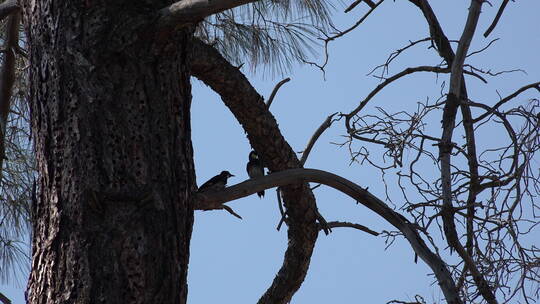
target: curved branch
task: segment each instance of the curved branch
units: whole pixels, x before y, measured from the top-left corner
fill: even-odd
[[[497,12],[496,16],[493,21],[489,27],[484,33],[483,35],[487,38],[488,35],[493,31],[500,19],[505,8],[509,1],[510,0],[503,0],[503,1]]]
[[[372,230],[367,227],[360,224],[338,221],[332,221],[327,223],[327,227],[330,228],[340,228],[342,227],[347,228],[351,228],[363,231],[374,236],[378,236],[380,234],[379,233]],[[323,228],[324,227],[319,228],[322,230]]]
[[[315,132],[308,143],[305,150],[303,152],[300,162],[303,166],[307,160],[308,157],[315,143],[325,130],[329,128],[333,121],[333,117],[338,113],[334,113],[327,117],[326,119],[319,127]]]
[[[384,88],[391,83],[396,80],[406,75],[418,72],[423,72],[446,73],[450,73],[450,68],[444,68],[433,66],[419,66],[417,67],[411,67],[407,68],[400,72],[392,76],[387,78],[374,89],[368,95],[365,99],[361,101],[357,108],[356,108],[348,114],[346,115],[347,121],[348,125],[348,120],[362,110],[372,98]]]
[[[273,172],[302,167],[295,153],[283,137],[275,119],[268,109],[262,97],[252,86],[239,69],[233,66],[212,47],[194,38],[192,57],[190,61],[192,65],[192,75],[201,80],[219,94],[225,104],[231,111],[246,132],[251,145],[257,152],[265,164]],[[318,211],[312,191],[306,183],[290,184],[281,188],[284,204],[286,208],[289,240],[282,267],[274,279],[272,284],[259,301],[259,303],[288,303],[305,278],[318,234]]]
[[[513,93],[502,99],[493,106],[492,106],[490,110],[476,118],[472,121],[475,123],[494,113],[499,107],[512,99],[516,97],[523,92],[529,89],[534,88],[540,92],[540,82],[536,82],[522,87]]]
[[[276,85],[271,93],[271,94],[266,104],[268,108],[270,107],[277,93],[277,92],[280,88],[283,85],[291,80],[289,77],[287,77],[276,84]]]
[[[342,177],[325,171],[313,169],[292,169],[274,173],[255,179],[251,179],[227,188],[222,191],[210,193],[200,193],[197,198],[196,209],[202,209],[207,210],[221,205],[226,202],[250,195],[266,189],[299,183],[313,182],[324,184],[344,193],[382,217],[389,223],[402,232],[415,252],[431,269],[435,275],[448,303],[461,303],[455,283],[446,265],[442,259],[431,251],[419,234],[414,225],[375,196],[360,186]]]

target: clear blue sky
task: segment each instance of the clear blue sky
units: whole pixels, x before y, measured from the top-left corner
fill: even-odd
[[[356,30],[330,45],[330,61],[324,81],[321,72],[311,67],[295,67],[290,75],[292,81],[283,86],[271,108],[284,135],[295,151],[302,151],[314,131],[330,113],[350,111],[378,84],[378,80],[365,75],[374,67],[384,62],[389,53],[413,40],[428,37],[428,28],[420,12],[407,1],[386,1]],[[274,190],[267,190],[265,198],[261,200],[255,195],[229,203],[244,219],[240,220],[222,211],[196,212],[189,269],[189,303],[255,303],[269,286],[281,264],[287,243],[286,230],[275,231],[280,218]],[[414,255],[407,242],[400,238],[386,251],[384,239],[341,227],[328,236],[320,235],[306,280],[291,303],[385,303],[391,299],[411,300],[419,292],[429,303],[438,302],[441,293],[424,262],[414,263]],[[496,89],[504,96],[529,83],[540,80],[540,37],[539,0],[525,0],[509,3],[500,23],[487,40],[481,35],[494,17],[500,1],[492,1],[493,7],[485,5],[471,50],[478,50],[494,38],[502,38],[483,54],[469,58],[468,62],[486,69],[501,70],[521,68],[529,74],[513,74],[489,79],[488,86],[469,76],[467,83],[471,99],[494,104],[498,99]],[[250,147],[243,130],[217,96],[197,80],[193,80],[193,139],[197,179],[199,184],[225,169],[236,175],[229,184],[246,180],[245,166]],[[384,189],[378,172],[365,165],[356,164],[350,165],[348,151],[330,143],[343,141],[344,127],[339,121],[321,137],[305,167],[322,169],[341,175],[369,189],[375,195],[384,198]],[[371,102],[369,112],[377,105],[393,111],[407,108],[427,98],[438,98],[444,75],[440,75],[438,81],[432,74],[409,77],[391,86]],[[319,208],[326,219],[357,222],[377,231],[393,229],[370,211],[335,190],[320,187],[315,192]],[[470,0],[444,1],[430,1],[449,39],[458,40],[466,18]],[[393,65],[390,74],[398,72],[407,66],[436,65],[441,59],[424,45],[406,54]],[[279,78],[248,74],[257,91],[267,97]],[[338,12],[335,19],[340,29],[352,24],[367,8],[364,4],[348,15]],[[0,290],[17,303],[23,303],[23,289],[1,286]],[[394,204],[401,206],[403,202],[395,188],[389,188]],[[439,174],[434,167],[425,167],[425,174]],[[491,140],[494,134],[486,134],[484,139]],[[440,134],[438,129],[432,133]]]

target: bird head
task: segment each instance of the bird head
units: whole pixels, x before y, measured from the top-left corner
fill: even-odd
[[[258,160],[259,158],[258,154],[253,150],[252,150],[249,155],[249,160]]]
[[[235,175],[233,175],[228,171],[223,171],[219,174],[222,176],[226,178],[232,177]]]

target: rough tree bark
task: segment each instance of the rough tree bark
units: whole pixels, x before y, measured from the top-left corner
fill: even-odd
[[[28,302],[36,303],[184,303],[187,295],[186,275],[193,218],[192,193],[196,189],[190,132],[190,105],[191,99],[187,47],[192,28],[188,27],[158,35],[155,29],[157,11],[171,2],[163,1],[44,1],[27,1],[24,8],[32,66],[30,72],[32,125],[40,175],[39,196],[33,209],[32,271],[29,281]]]

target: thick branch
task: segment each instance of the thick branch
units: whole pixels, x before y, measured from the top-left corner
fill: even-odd
[[[443,135],[439,146],[440,152],[441,170],[443,193],[443,210],[442,210],[444,229],[448,244],[457,251],[467,267],[471,272],[476,285],[480,293],[488,303],[498,303],[490,287],[483,276],[478,270],[470,254],[472,245],[472,218],[474,214],[474,208],[471,202],[475,202],[478,185],[478,167],[475,144],[473,122],[469,106],[463,102],[461,107],[464,120],[464,126],[467,142],[467,156],[471,176],[469,193],[467,204],[471,206],[468,210],[467,233],[467,248],[469,252],[465,251],[458,238],[454,220],[454,213],[451,202],[450,166],[451,146],[452,133],[455,125],[456,112],[461,100],[468,100],[467,92],[463,76],[463,63],[476,27],[483,0],[472,0],[467,21],[458,48],[458,54],[455,56],[450,44],[427,0],[408,0],[421,9],[429,25],[431,37],[436,45],[440,55],[452,69],[450,91],[448,95],[443,114]]]
[[[261,95],[254,89],[246,78],[237,68],[233,66],[214,49],[198,40],[194,40],[192,57],[190,61],[192,65],[192,74],[216,91],[247,133],[251,146],[259,153],[265,164],[272,172],[301,167],[300,163],[293,150],[283,137],[275,119],[269,111]],[[287,209],[288,236],[289,240],[283,264],[272,285],[260,299],[258,303],[288,303],[305,278],[318,234],[317,217],[318,213],[313,194],[306,183],[299,184],[288,185],[281,188],[284,204]]]
[[[450,87],[443,114],[443,129],[440,146],[440,153],[443,207],[441,212],[443,220],[444,230],[449,245],[457,251],[471,273],[479,291],[488,303],[497,303],[496,299],[486,280],[479,271],[469,253],[465,251],[459,240],[454,220],[454,210],[452,204],[451,173],[451,143],[457,110],[461,99],[466,97],[466,92],[463,81],[463,64],[477,26],[483,0],[472,0],[466,24],[461,36],[455,58],[451,51],[440,52],[441,56],[451,65]],[[472,125],[469,108],[462,108],[464,118],[467,137],[469,158],[469,166],[472,170],[471,175],[471,187],[468,200],[474,201],[477,181],[477,167],[474,143],[474,133]],[[429,17],[430,28],[442,41],[438,41],[440,47],[445,49],[449,42],[445,41],[446,37],[442,31],[433,12],[423,14]],[[421,7],[426,11],[429,6],[426,1],[422,1]],[[467,229],[470,233],[472,225],[469,221]],[[473,216],[475,210],[470,210],[468,215]],[[469,235],[468,248],[470,245],[472,236]]]
[[[460,93],[463,73],[463,65],[469,49],[471,41],[476,29],[480,13],[483,0],[472,0],[469,10],[469,14],[461,37],[459,43],[455,58],[451,63],[450,93],[459,97]]]
[[[447,238],[449,245],[456,249],[465,262],[468,268],[476,277],[475,281],[480,292],[489,303],[494,303],[495,298],[487,283],[478,270],[472,258],[473,236],[473,219],[475,211],[474,204],[476,200],[476,194],[478,182],[478,166],[474,131],[474,127],[472,123],[472,115],[469,106],[462,104],[461,109],[463,117],[463,125],[465,129],[467,145],[467,159],[469,167],[470,181],[470,186],[466,203],[469,207],[466,229],[467,229],[467,240],[466,242],[467,252],[464,251],[457,235],[457,231],[448,232],[456,237],[449,238],[447,233]],[[450,90],[449,95],[456,96],[458,101],[460,101],[467,97],[463,74],[463,65],[469,49],[471,41],[477,26],[483,0],[473,0],[469,9],[469,13],[464,30],[460,39],[457,51],[453,61],[448,63],[452,68],[450,80]],[[454,211],[449,211],[452,207],[451,196],[446,197],[443,185],[443,222],[445,218],[453,223],[443,223],[455,229],[454,222]],[[446,144],[443,130],[442,144]],[[448,169],[450,166],[450,154],[448,154]],[[448,176],[448,181],[447,185],[451,185],[450,176]],[[449,134],[450,142],[453,135]],[[446,190],[451,192],[451,186]],[[451,133],[454,130],[445,130]]]
[[[165,28],[169,28],[178,27],[187,24],[196,23],[204,19],[205,17],[230,9],[253,2],[258,0],[183,0],[174,3],[160,10],[159,14],[158,27]]]
[[[20,7],[18,3],[18,0],[7,0],[0,4],[0,20],[2,20],[9,15],[20,9]]]
[[[462,303],[460,299],[454,282],[448,269],[443,261],[429,249],[418,233],[413,224],[400,214],[396,212],[379,199],[365,189],[346,179],[331,173],[314,169],[292,169],[274,173],[262,177],[248,180],[236,185],[227,188],[223,191],[210,193],[199,193],[196,209],[212,209],[226,202],[250,195],[269,188],[283,186],[290,184],[312,182],[324,184],[344,193],[380,216],[403,233],[415,252],[432,270],[435,275],[448,303]]]

